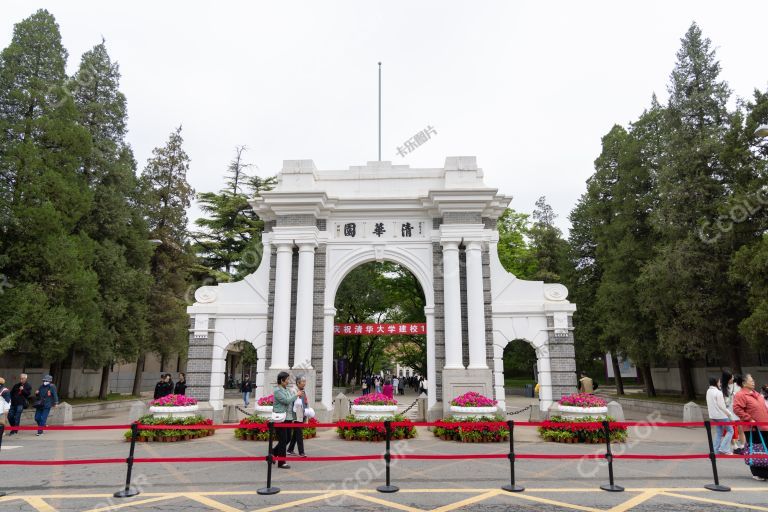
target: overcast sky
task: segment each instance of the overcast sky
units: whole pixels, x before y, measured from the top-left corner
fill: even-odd
[[[531,212],[538,197],[545,194],[559,216],[558,225],[567,231],[567,216],[581,195],[600,149],[600,138],[616,123],[627,125],[648,106],[653,92],[666,102],[666,87],[682,37],[694,19],[717,48],[723,74],[737,97],[749,97],[754,89],[768,87],[768,2],[641,1],[629,2],[407,1],[294,2],[90,1],[48,2],[5,0],[0,5],[0,47],[9,45],[14,24],[43,6],[55,15],[70,56],[68,70],[74,73],[82,53],[105,37],[110,56],[120,64],[123,92],[128,96],[130,140],[141,170],[154,147],[163,144],[172,129],[181,124],[191,164],[188,180],[197,191],[218,190],[236,145],[248,146],[247,160],[258,166],[260,175],[276,174],[285,159],[313,159],[319,169],[343,169],[377,159],[377,61],[383,61],[383,159],[416,167],[442,167],[446,156],[475,155],[489,185],[514,198],[510,205],[518,211]],[[430,124],[438,134],[404,159],[396,154],[397,146]]]

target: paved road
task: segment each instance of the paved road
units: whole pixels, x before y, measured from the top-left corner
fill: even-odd
[[[2,466],[0,487],[10,494],[0,500],[0,510],[38,511],[177,510],[223,511],[296,509],[301,510],[612,510],[768,510],[768,483],[753,482],[743,461],[721,460],[718,465],[722,482],[734,488],[731,493],[713,493],[701,487],[713,480],[709,460],[616,461],[616,482],[628,488],[625,493],[607,493],[598,489],[608,479],[604,461],[578,460],[517,460],[517,482],[527,488],[523,494],[510,494],[499,490],[509,479],[509,463],[504,459],[432,460],[393,461],[392,479],[402,490],[395,494],[381,494],[374,491],[384,480],[383,461],[295,462],[291,470],[275,470],[273,483],[283,491],[275,496],[258,496],[255,491],[266,483],[266,463],[136,464],[133,480],[142,493],[131,500],[118,501],[109,497],[124,484],[125,465],[31,466]],[[28,432],[4,440],[0,459],[39,459],[126,458],[129,444],[122,442],[121,431],[49,432],[39,438]],[[180,443],[139,443],[136,457],[264,456],[267,443],[234,440],[231,430],[219,430],[213,437]],[[700,453],[706,450],[706,437],[702,429],[662,428],[656,429],[632,429],[629,444],[616,448],[619,453]],[[393,444],[398,453],[426,453],[459,454],[506,453],[507,444],[465,444],[442,441],[421,427],[417,439]],[[307,443],[307,453],[315,456],[382,453],[383,443],[348,442],[337,439],[328,429]],[[603,453],[604,446],[542,443],[538,440],[534,428],[516,428],[517,453],[559,453],[576,454]]]

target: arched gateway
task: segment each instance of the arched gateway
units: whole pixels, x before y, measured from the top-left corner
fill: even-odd
[[[468,390],[477,390],[505,404],[502,352],[509,341],[523,338],[537,350],[541,410],[545,410],[564,393],[573,392],[576,383],[572,323],[575,306],[566,300],[567,290],[563,285],[521,280],[505,271],[498,260],[496,221],[512,199],[485,185],[474,157],[448,157],[443,168],[416,169],[383,161],[339,171],[318,171],[311,160],[285,161],[276,188],[253,200],[254,209],[267,224],[263,235],[264,255],[258,270],[239,282],[200,287],[195,294],[197,302],[187,309],[192,319],[187,372],[188,394],[210,404],[216,417],[223,408],[224,358],[227,346],[234,340],[249,340],[258,350],[257,397],[269,393],[278,371],[287,370],[308,376],[308,394],[322,420],[329,418],[332,405],[334,298],[340,283],[351,270],[365,262],[389,260],[404,266],[418,279],[426,298],[428,390],[430,418],[445,415],[451,398]]]

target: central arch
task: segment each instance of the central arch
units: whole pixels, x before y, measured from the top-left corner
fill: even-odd
[[[374,243],[366,246],[351,247],[347,244],[328,244],[328,264],[326,268],[326,281],[324,305],[323,370],[322,396],[321,401],[329,410],[333,407],[332,387],[333,365],[333,347],[334,339],[333,326],[336,313],[335,302],[336,294],[344,278],[354,269],[363,264],[378,261],[388,261],[400,265],[413,274],[424,292],[425,302],[427,365],[427,386],[428,403],[430,407],[436,403],[435,339],[434,314],[434,280],[432,271],[431,244],[419,243],[405,243],[401,245],[386,245]]]

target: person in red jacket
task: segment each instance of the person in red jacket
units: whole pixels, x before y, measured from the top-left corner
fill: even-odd
[[[755,381],[751,375],[747,374],[744,378],[743,387],[734,397],[733,408],[735,413],[743,422],[760,423],[764,423],[768,424],[768,409],[762,394],[755,390]],[[768,443],[768,425],[762,425],[759,427],[745,429],[745,433],[747,437],[747,446],[754,444],[761,445],[761,439],[757,432],[759,431],[762,435],[762,440]],[[768,467],[750,466],[751,471],[754,479],[761,481],[768,479]]]

